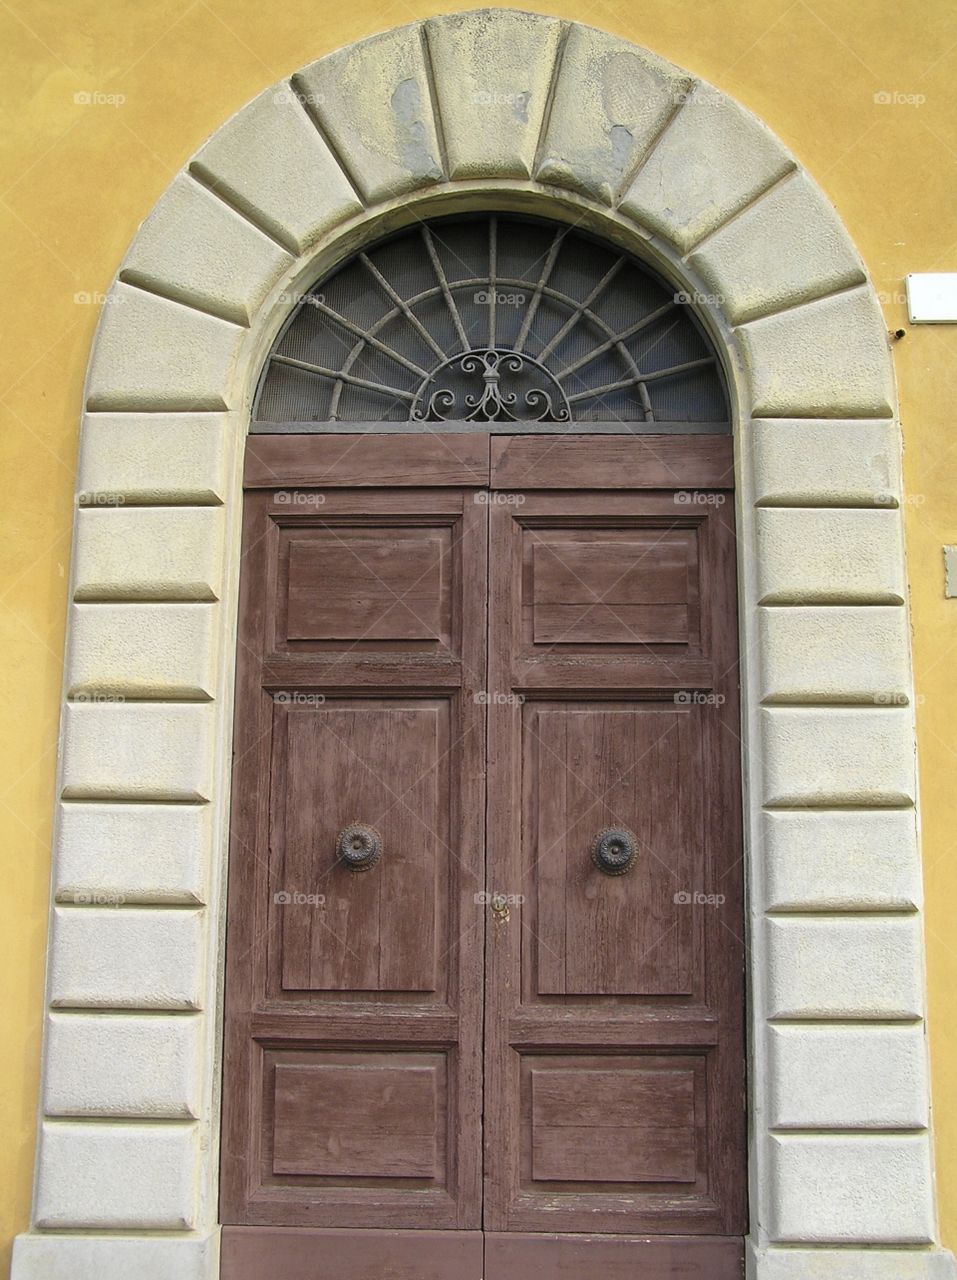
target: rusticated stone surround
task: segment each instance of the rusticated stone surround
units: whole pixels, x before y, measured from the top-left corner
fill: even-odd
[[[392,30],[324,58],[263,93],[218,131],[174,181],[136,236],[104,307],[86,387],[62,729],[42,1118],[33,1230],[16,1241],[14,1280],[197,1280],[217,1274],[217,1163],[220,1000],[243,435],[260,362],[302,287],[369,238],[418,217],[471,207],[525,209],[580,223],[643,254],[695,300],[723,356],[736,404],[751,986],[751,1273],[763,1280],[938,1280],[955,1275],[952,1257],[937,1247],[929,1129],[913,724],[894,385],[885,327],[862,263],[826,198],[773,136],[735,102],[646,51],[588,27],[506,10],[477,10]]]

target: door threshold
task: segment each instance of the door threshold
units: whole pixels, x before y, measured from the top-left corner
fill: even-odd
[[[243,1226],[225,1226],[222,1233],[221,1280],[261,1280],[264,1275],[279,1280],[525,1280],[532,1275],[537,1280],[673,1280],[740,1280],[744,1272],[744,1246],[742,1237],[489,1233],[478,1231],[451,1231]]]
[[[509,1233],[486,1233],[484,1280],[590,1280],[725,1280],[742,1280],[744,1273],[744,1243],[742,1237],[690,1236],[663,1236],[559,1234],[523,1234]]]
[[[220,1280],[330,1280],[481,1280],[483,1267],[483,1235],[481,1231],[453,1231],[245,1226],[224,1226],[222,1233]]]

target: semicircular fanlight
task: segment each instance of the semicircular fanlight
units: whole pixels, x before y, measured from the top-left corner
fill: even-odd
[[[607,424],[603,429],[728,429],[728,404],[719,360],[683,294],[677,293],[632,256],[567,225],[494,213],[421,222],[352,256],[302,296],[267,359],[255,402],[253,431],[301,431],[351,423],[453,423],[483,429],[543,429],[576,423]]]

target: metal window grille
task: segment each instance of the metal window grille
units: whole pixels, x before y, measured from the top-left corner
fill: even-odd
[[[254,404],[253,431],[408,430],[443,423],[442,430],[568,430],[574,423],[605,431],[729,431],[728,398],[718,358],[686,298],[631,255],[567,225],[511,215],[493,214],[422,221],[354,255],[305,293],[290,316],[266,361]]]

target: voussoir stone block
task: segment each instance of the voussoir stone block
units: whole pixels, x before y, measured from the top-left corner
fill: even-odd
[[[55,846],[55,893],[58,901],[80,905],[122,905],[128,903],[205,903],[211,850],[212,806],[205,804],[177,804],[64,802],[61,806]]]
[[[901,606],[831,606],[760,607],[757,612],[760,643],[760,695],[765,702],[856,702],[873,705],[906,705],[910,699],[909,643],[905,609]]]
[[[900,517],[898,510],[762,508],[755,513],[757,587],[760,604],[903,604],[906,598]]]
[[[771,1210],[768,1231],[773,1242],[818,1243],[929,1244],[934,1238],[933,1192],[929,1142],[925,1134],[852,1136],[774,1136],[770,1141]]]
[[[895,395],[887,332],[878,304],[870,290],[864,287],[811,302],[743,325],[736,330],[750,383],[753,416],[828,418],[889,418],[894,416]]]
[[[896,911],[917,909],[922,902],[915,810],[770,810],[763,815],[763,833],[766,909],[776,911]]]
[[[199,1016],[127,1015],[53,1012],[48,1025],[48,1066],[44,1088],[44,1109],[47,1116],[158,1119],[188,1119],[200,1116],[202,1020]]]
[[[762,191],[796,165],[768,129],[758,119],[709,85],[699,83],[686,95],[681,108],[651,152],[620,204],[620,209],[644,227],[657,232],[684,252],[755,198]]]
[[[263,92],[214,134],[192,161],[189,169],[296,256],[351,215],[360,211],[363,205],[309,115],[298,91],[286,81]]]
[[[578,191],[611,205],[654,140],[691,90],[695,81],[677,68],[645,50],[600,31],[575,24],[569,29],[555,87],[545,138],[536,175],[541,182]]]
[[[97,702],[65,705],[63,727],[62,795],[64,799],[170,801],[190,802],[207,801],[212,797],[212,770],[215,708],[209,704],[188,704]]]
[[[68,695],[78,701],[95,700],[101,695],[115,694],[132,698],[209,700],[215,695],[217,606],[208,604],[123,604],[73,604],[70,611],[71,637],[67,666]]]
[[[268,291],[292,260],[292,256],[188,174],[183,172],[174,180],[141,227],[121,267],[121,278],[237,324],[247,325]]]
[[[244,331],[243,327],[120,281],[114,284],[105,300],[90,365],[86,407],[92,411],[180,410],[190,412],[229,409],[235,394],[231,384],[234,365]]]
[[[431,18],[426,27],[447,154],[450,180],[500,177],[530,178],[563,25],[555,18],[502,10],[480,10]]]
[[[944,564],[944,592],[945,598],[957,598],[957,546],[951,545],[946,545],[942,548]]]
[[[900,499],[900,437],[896,423],[891,420],[854,421],[773,419],[753,420],[746,436],[752,460],[755,502],[759,505],[848,507],[853,506],[897,507]]]
[[[296,74],[294,84],[349,169],[353,181],[367,202],[383,201],[443,180],[442,157],[432,105],[422,25],[414,24],[376,35],[321,59]]]
[[[224,526],[222,508],[150,507],[133,508],[115,507],[109,509],[83,508],[78,513],[74,560],[74,599],[78,601],[213,601],[219,599],[222,590]]]
[[[767,983],[768,1017],[784,1019],[919,1019],[923,1010],[923,981],[920,921],[916,915],[881,916],[853,916],[775,917],[767,919]]]
[[[802,173],[795,173],[773,188],[694,251],[689,260],[720,299],[723,312],[732,323],[742,323],[795,304],[866,281],[865,269],[839,218],[818,188]]]
[[[200,1009],[202,994],[204,924],[202,909],[157,908],[59,907],[54,910],[53,939],[51,954],[51,1005],[55,1008],[79,1008],[161,1010]]]
[[[916,794],[913,728],[909,709],[764,707],[761,717],[764,804],[771,806],[899,806],[913,804]]]
[[[196,1213],[195,1175],[199,1150],[199,1135],[195,1124],[119,1125],[48,1120],[41,1130],[35,1217],[39,1227],[50,1230],[123,1229],[184,1230],[194,1226]]]
[[[79,506],[90,507],[132,505],[218,505],[224,501],[231,477],[230,465],[242,428],[236,420],[225,414],[86,414],[81,429],[77,485]]]
[[[769,1121],[774,1129],[919,1129],[928,1125],[926,1048],[921,1025],[843,1026],[776,1025],[769,1028]]]

